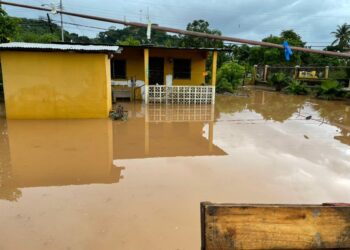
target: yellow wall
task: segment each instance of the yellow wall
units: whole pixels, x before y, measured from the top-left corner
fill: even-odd
[[[6,51],[1,53],[1,60],[3,75],[7,119],[45,119],[68,118],[107,118],[111,107],[111,98],[110,65],[109,60],[105,54],[70,53],[64,52],[18,52]]]
[[[191,79],[173,79],[173,85],[200,85],[205,82],[206,60],[207,55],[206,52],[187,50],[165,49],[150,48],[150,57],[160,57],[164,58],[164,82],[166,78],[166,75],[171,74],[173,75],[173,66],[172,59],[191,59]],[[122,54],[118,54],[113,58],[120,59],[125,59],[126,61],[127,79],[129,80],[134,77],[138,80],[144,81],[144,75],[143,48],[123,48]]]

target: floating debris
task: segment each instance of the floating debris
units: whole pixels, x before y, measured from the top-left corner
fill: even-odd
[[[112,120],[127,120],[128,116],[128,111],[124,111],[124,110],[123,106],[119,105],[118,105],[116,110],[114,110],[110,111],[109,116]]]
[[[311,120],[312,118],[311,114],[309,117],[308,115],[305,119],[307,120]]]

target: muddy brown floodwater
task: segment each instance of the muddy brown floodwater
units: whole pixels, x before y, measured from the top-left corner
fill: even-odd
[[[270,92],[250,91],[250,98],[218,96],[215,107],[207,106],[167,106],[121,103],[129,113],[128,121],[92,120],[36,121],[0,120],[0,249],[12,250],[67,249],[200,249],[200,237],[199,203],[203,201],[241,203],[301,203],[350,202],[350,107],[342,102],[320,101],[304,97],[282,95]]]

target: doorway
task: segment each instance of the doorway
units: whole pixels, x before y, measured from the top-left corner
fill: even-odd
[[[156,84],[160,85],[164,85],[164,58],[156,57],[150,57],[149,62],[149,84],[152,85],[156,85]]]

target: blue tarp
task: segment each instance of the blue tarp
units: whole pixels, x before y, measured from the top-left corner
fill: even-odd
[[[293,53],[287,41],[284,41],[283,43],[285,54],[286,61],[290,61],[290,57],[294,54]]]

